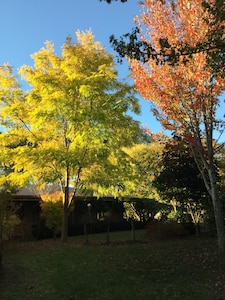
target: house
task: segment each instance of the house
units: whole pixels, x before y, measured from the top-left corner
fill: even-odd
[[[17,206],[17,214],[21,221],[21,222],[15,229],[13,236],[13,238],[17,238],[28,239],[34,238],[35,233],[35,229],[37,229],[39,225],[40,221],[41,207],[40,205],[41,199],[32,189],[28,188],[23,188],[23,189],[16,193],[12,195],[12,199],[13,203]]]
[[[110,222],[110,229],[115,230],[128,229],[129,224],[124,220],[124,208],[123,203],[124,202],[109,196],[107,197],[98,198],[93,196],[82,197],[84,196],[77,196],[74,200],[74,208],[70,214],[69,219],[69,235],[79,234],[83,234],[84,230],[84,226],[88,226],[88,232],[90,233],[105,232]]]
[[[111,196],[103,197],[99,199],[93,196],[75,196],[73,203],[73,208],[69,214],[68,231],[69,235],[84,234],[84,228],[85,226],[89,233],[102,232],[107,231],[110,223],[110,230],[124,230],[130,228],[130,223],[124,219],[124,202],[127,202],[128,200],[123,201],[116,199]],[[48,238],[52,237],[52,232],[46,228],[43,218],[41,218],[41,204],[42,200],[40,194],[31,187],[25,188],[12,195],[12,200],[18,207],[17,214],[21,220],[21,223],[16,228],[13,235],[13,238],[31,239]],[[133,198],[129,201],[140,201],[140,199]],[[142,220],[139,225],[143,226],[144,222]]]

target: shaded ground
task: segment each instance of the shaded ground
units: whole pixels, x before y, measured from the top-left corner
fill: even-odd
[[[9,243],[5,246],[3,271],[1,275],[0,300],[31,300],[41,299],[52,300],[65,299],[94,300],[126,300],[134,299],[171,300],[175,299],[192,300],[225,300],[225,260],[218,256],[216,240],[209,238],[190,238],[148,242],[144,241],[141,230],[137,238],[142,242],[130,243],[128,233],[114,233],[111,237],[112,244],[105,244],[105,235],[94,235],[90,237],[89,244],[84,246],[82,237],[70,238],[69,242],[65,244],[50,240],[33,242]]]

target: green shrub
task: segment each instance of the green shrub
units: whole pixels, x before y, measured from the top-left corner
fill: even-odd
[[[5,239],[10,239],[13,233],[16,226],[20,224],[21,220],[20,219],[17,215],[18,206],[17,206],[12,202],[11,198],[11,194],[4,191],[1,191],[0,196],[0,234],[2,238],[2,239],[7,240]]]
[[[61,233],[62,221],[62,214],[63,208],[62,201],[60,200],[56,201],[52,201],[51,200],[47,201],[43,201],[41,205],[42,211],[42,217],[44,218],[46,227],[51,230],[53,230],[54,236],[54,238],[59,234]]]
[[[4,240],[6,240],[11,239],[11,238],[16,226],[18,226],[21,222],[21,220],[15,214],[11,214],[11,215],[6,216],[4,220],[3,221],[2,235]]]

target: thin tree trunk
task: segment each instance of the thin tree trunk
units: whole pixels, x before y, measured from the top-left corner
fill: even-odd
[[[65,185],[64,189],[63,210],[62,228],[61,233],[61,242],[66,242],[68,237],[68,223],[69,205],[69,169],[68,166],[66,170]]]
[[[194,224],[195,228],[195,233],[196,237],[199,237],[200,235],[200,228],[199,223],[196,223]]]
[[[0,271],[2,267],[2,263],[3,251],[3,240],[1,232],[0,235]]]
[[[134,243],[136,239],[135,234],[135,222],[132,218],[131,223],[132,236],[132,240]]]
[[[196,155],[192,147],[191,147],[194,158],[204,181],[207,190],[211,198],[213,206],[214,211],[214,215],[216,226],[217,238],[219,251],[221,254],[225,254],[225,245],[224,216],[222,203],[219,194],[217,182],[217,173],[215,168],[215,164],[213,152],[212,137],[212,125],[210,130],[206,130],[207,134],[207,149],[208,153],[209,162],[208,164],[204,156],[202,153],[206,153],[205,152],[200,140],[199,145],[203,152],[199,152],[200,156],[201,163],[199,163]]]
[[[224,223],[224,219],[223,208],[222,203],[219,197],[218,188],[215,182],[212,177],[213,182],[212,187],[212,199],[213,203],[215,220],[216,224],[217,238],[219,250],[220,253],[223,254],[225,253],[225,240]]]
[[[63,210],[63,218],[62,223],[61,238],[61,242],[66,242],[68,237],[68,211],[67,207],[64,207]]]
[[[111,243],[110,242],[110,223],[111,222],[107,221],[107,244]]]
[[[84,224],[84,233],[85,239],[84,244],[87,245],[88,243],[88,229],[86,221]]]

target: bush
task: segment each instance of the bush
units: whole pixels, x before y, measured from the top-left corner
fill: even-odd
[[[62,213],[63,207],[62,202],[61,200],[57,201],[53,201],[49,200],[50,201],[43,201],[41,205],[42,211],[42,216],[45,221],[45,224],[47,228],[53,231],[54,237],[54,238],[58,235],[56,234],[60,234],[62,225]]]
[[[62,192],[57,192],[53,193],[48,193],[41,195],[42,201],[41,205],[42,213],[41,215],[44,220],[44,223],[48,230],[53,231],[53,233],[55,239],[57,235],[61,233],[62,221],[63,209],[63,205],[62,201],[63,197]]]
[[[18,206],[17,206],[12,202],[10,193],[1,190],[0,195],[0,234],[2,238],[2,239],[7,240],[5,239],[10,239],[13,233],[16,226],[20,224],[21,220],[20,219],[17,215]]]
[[[3,229],[2,236],[4,240],[12,239],[11,238],[14,231],[15,227],[21,223],[21,220],[14,214],[10,214],[12,215],[5,216],[4,220],[3,221]]]
[[[147,225],[146,231],[146,235],[150,240],[159,239],[175,238],[185,236],[189,233],[185,230],[185,229],[182,223],[173,222],[153,221]]]

